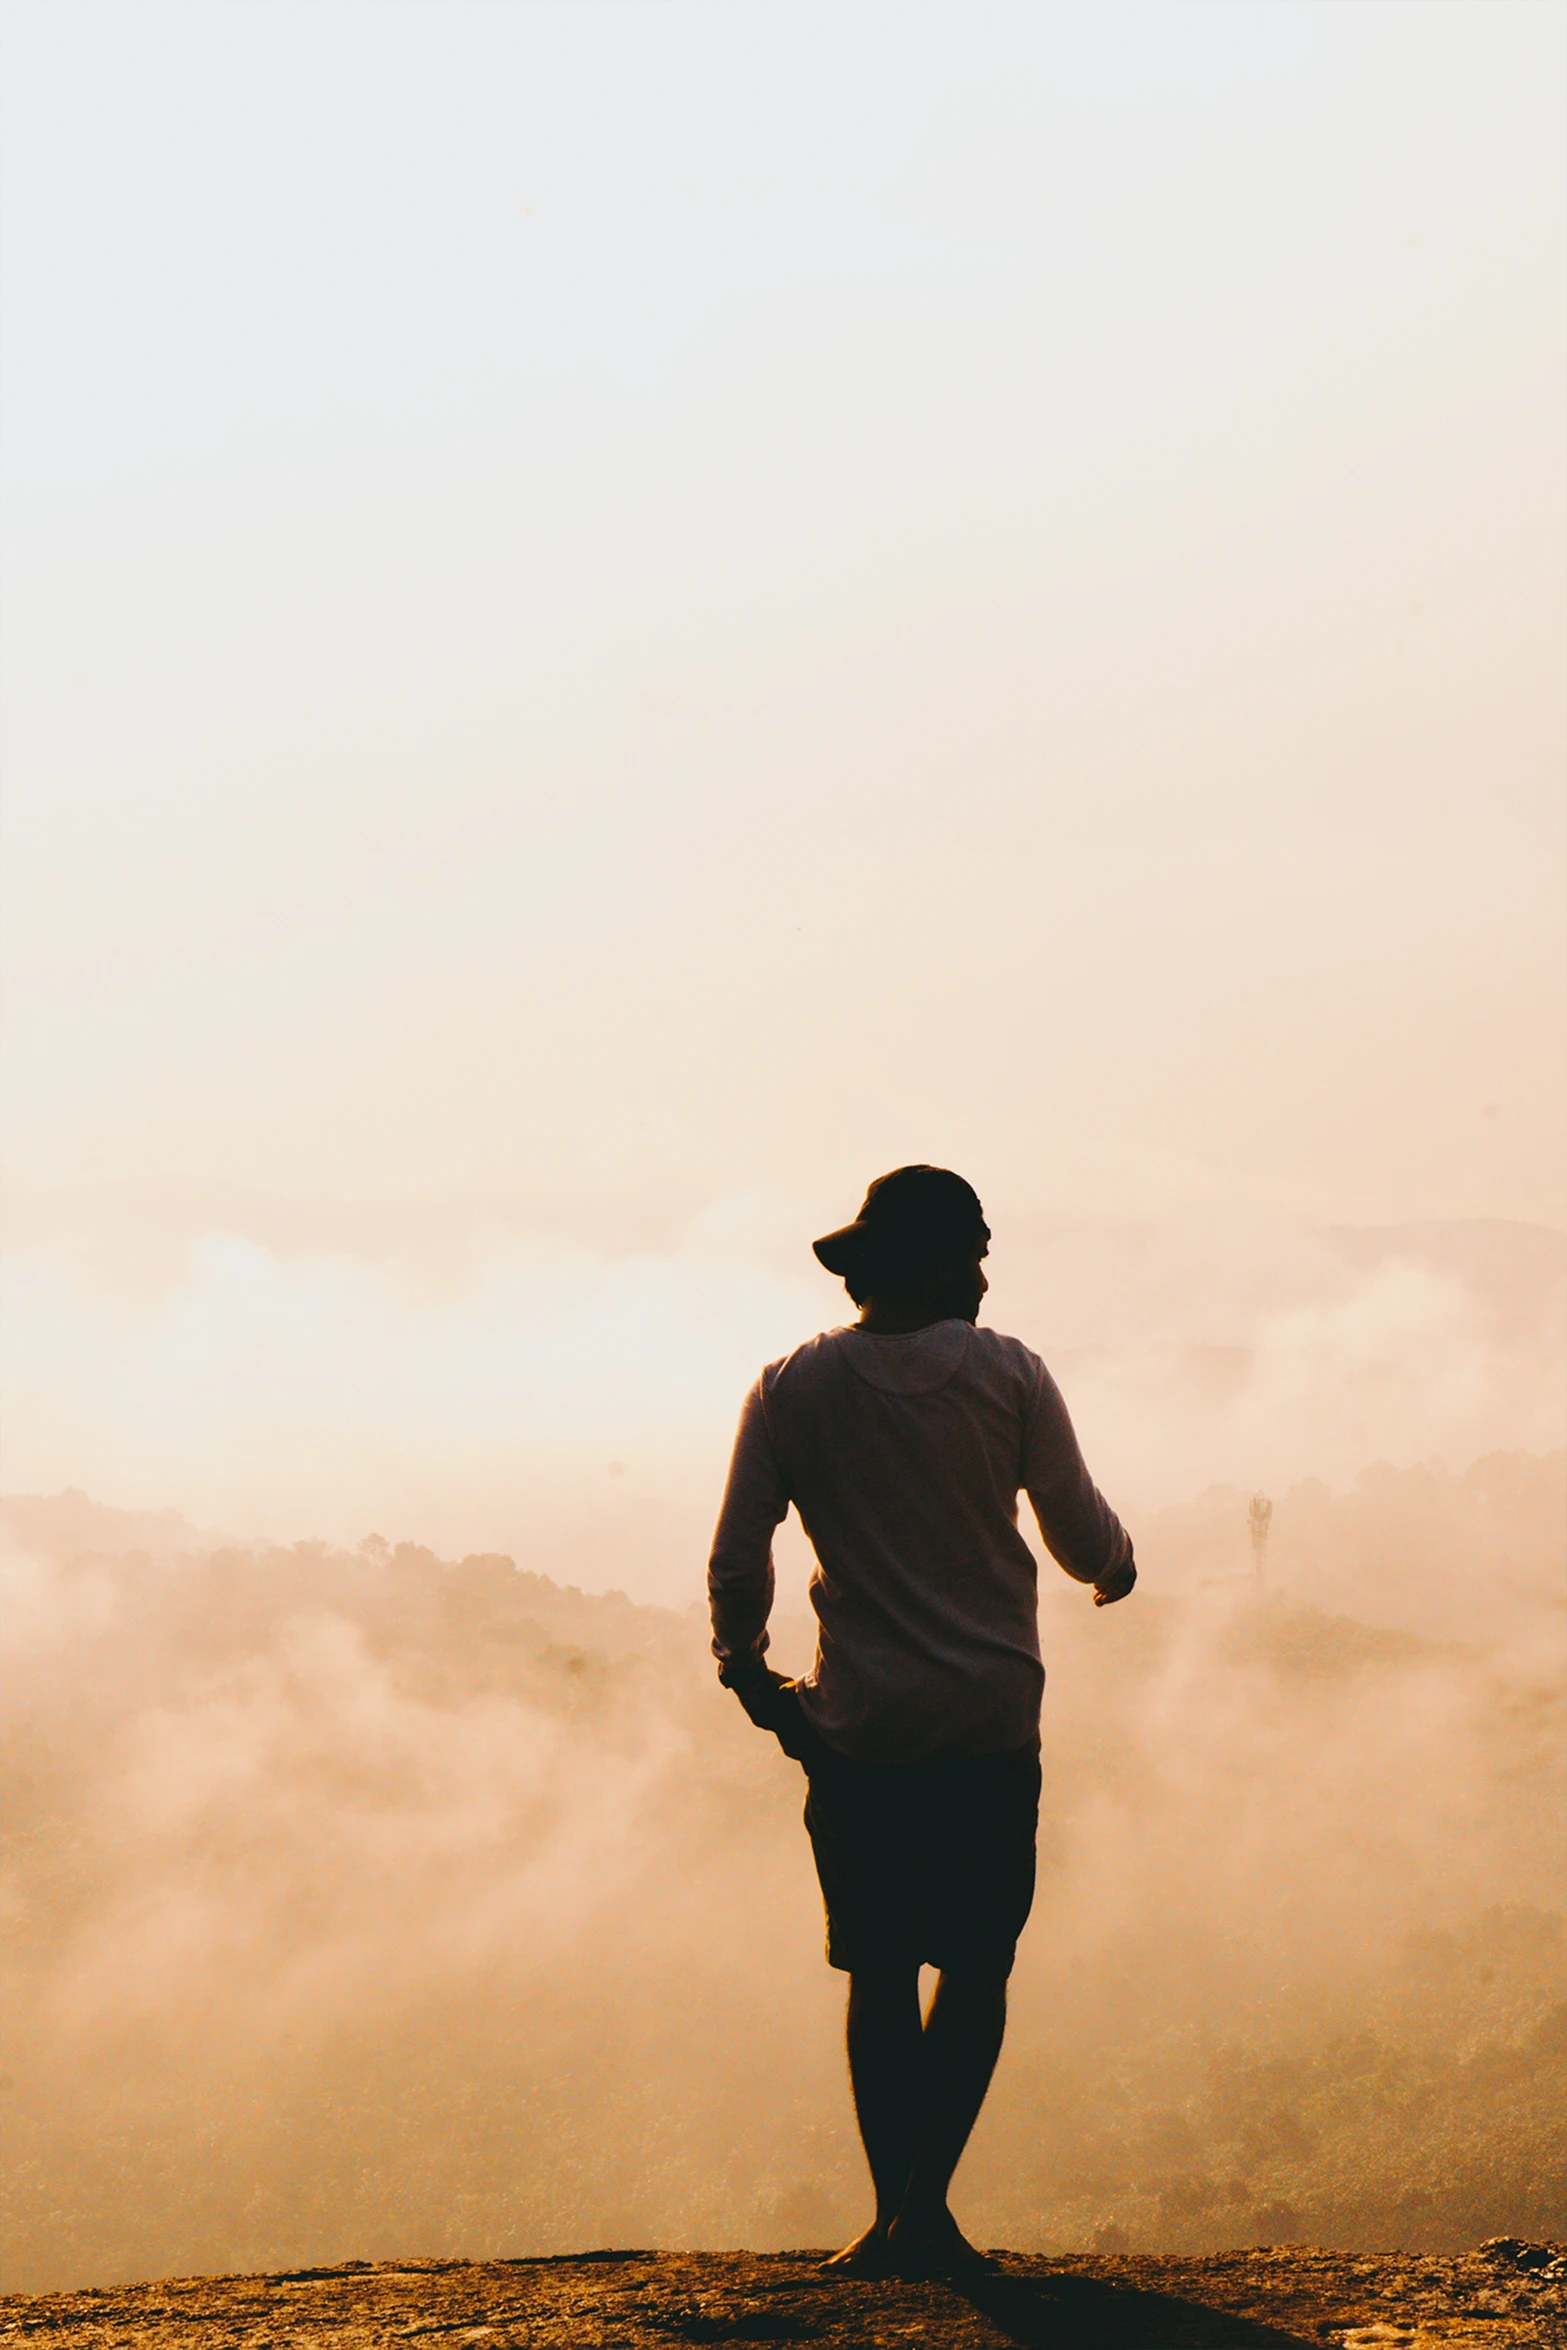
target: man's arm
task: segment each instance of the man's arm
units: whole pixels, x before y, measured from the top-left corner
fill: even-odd
[[[1127,1595],[1137,1580],[1131,1540],[1088,1474],[1065,1404],[1043,1364],[1024,1429],[1023,1479],[1045,1544],[1062,1569],[1075,1580],[1095,1585],[1095,1605],[1107,1605]]]
[[[714,1651],[722,1683],[734,1689],[755,1720],[751,1695],[770,1694],[776,1680],[763,1661],[769,1642],[766,1627],[776,1589],[771,1548],[773,1532],[787,1513],[790,1498],[768,1430],[760,1380],[745,1398],[707,1571]]]

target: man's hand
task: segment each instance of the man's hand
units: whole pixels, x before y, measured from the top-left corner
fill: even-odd
[[[1135,1563],[1129,1557],[1126,1564],[1119,1573],[1095,1587],[1094,1604],[1098,1607],[1109,1605],[1125,1597],[1133,1588],[1137,1579]]]
[[[720,1672],[721,1683],[734,1692],[753,1724],[777,1736],[784,1753],[807,1769],[818,1766],[827,1749],[804,1715],[795,1694],[795,1683],[757,1661],[749,1665],[723,1667]]]
[[[756,1726],[771,1730],[775,1728],[779,1715],[778,1692],[790,1685],[785,1677],[771,1670],[760,1659],[751,1664],[726,1666],[720,1670],[720,1682],[735,1694],[750,1719]]]

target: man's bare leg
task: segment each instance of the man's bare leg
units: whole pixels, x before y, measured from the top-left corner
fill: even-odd
[[[875,2190],[875,2216],[870,2227],[833,2257],[827,2265],[874,2274],[885,2267],[888,2233],[903,2204],[924,2119],[922,2092],[924,2069],[917,1966],[900,1966],[850,1973],[847,2014],[847,2048],[858,2122]]]
[[[895,2267],[906,2268],[982,2266],[985,2258],[966,2240],[947,2206],[947,2191],[987,2092],[1004,2036],[1007,2002],[1006,1975],[948,1970],[940,1974],[924,2027],[919,2056],[919,2123],[902,2203],[886,2234],[886,2251]]]
[[[874,2272],[889,2264],[915,2268],[983,2265],[983,2256],[964,2238],[947,2205],[947,2191],[984,2100],[1005,2034],[1006,1976],[948,1970],[940,1975],[922,2031],[919,2012],[917,1970],[897,1968],[850,1974],[847,2039],[857,2116],[875,2190],[876,2208],[872,2225],[827,2264]]]

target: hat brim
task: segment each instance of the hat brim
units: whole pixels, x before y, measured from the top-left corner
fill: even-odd
[[[862,1253],[870,1230],[869,1226],[861,1220],[855,1221],[814,1241],[813,1253],[826,1270],[841,1278],[845,1276]]]

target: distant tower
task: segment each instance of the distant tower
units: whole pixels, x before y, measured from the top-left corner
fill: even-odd
[[[1272,1500],[1258,1493],[1250,1501],[1248,1514],[1254,1577],[1259,1589],[1267,1589],[1267,1545],[1273,1509]]]

